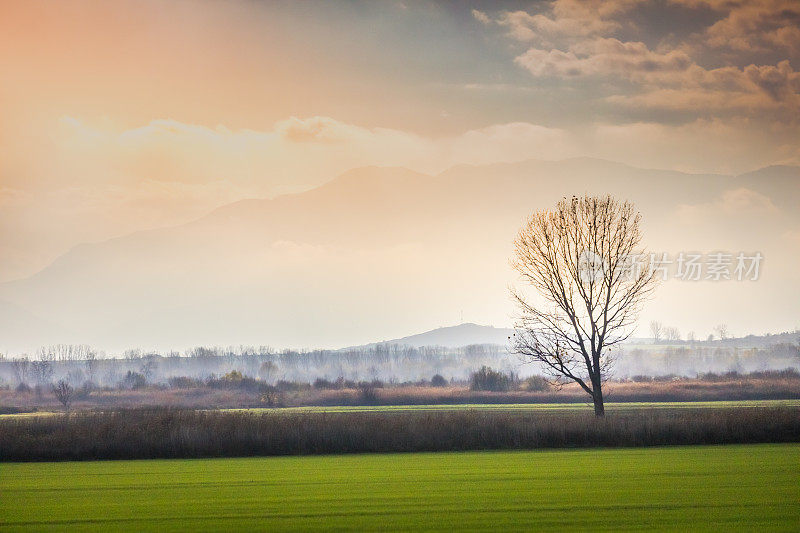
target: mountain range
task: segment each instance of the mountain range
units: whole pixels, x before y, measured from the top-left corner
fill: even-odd
[[[0,350],[18,352],[56,341],[89,343],[110,351],[136,346],[176,349],[205,344],[254,344],[301,348],[348,346],[410,330],[424,330],[434,323],[452,323],[460,312],[474,321],[511,326],[514,312],[506,288],[517,281],[509,267],[514,235],[532,211],[554,205],[561,197],[577,194],[610,194],[633,201],[642,214],[646,246],[653,251],[761,251],[766,258],[759,282],[666,283],[642,316],[702,332],[724,321],[736,332],[745,333],[792,329],[797,326],[800,276],[791,261],[800,242],[800,167],[770,167],[738,176],[688,174],[674,171],[641,169],[607,161],[581,158],[558,161],[529,161],[481,166],[458,166],[434,176],[399,168],[360,167],[310,191],[264,199],[243,200],[224,206],[188,224],[143,231],[102,242],[79,245],[29,278],[0,284]]]

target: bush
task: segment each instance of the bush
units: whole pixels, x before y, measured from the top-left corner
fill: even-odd
[[[206,380],[206,385],[211,388],[220,389],[227,389],[251,391],[262,391],[266,385],[253,378],[244,375],[238,371],[234,370],[218,378],[212,376]]]
[[[306,383],[300,383],[292,381],[278,380],[275,384],[275,389],[280,392],[297,392],[308,388],[309,385]]]
[[[24,393],[31,392],[33,389],[27,384],[23,382],[20,382],[18,386],[14,390],[19,393]]]
[[[74,391],[73,387],[66,381],[62,379],[56,384],[51,387],[52,392],[58,401],[63,405],[65,409],[69,410],[73,397]]]
[[[653,377],[653,381],[658,382],[669,382],[676,381],[680,379],[680,376],[679,376],[675,374],[667,374],[665,375],[655,376]]]
[[[439,374],[435,374],[431,379],[431,383],[430,381],[431,386],[436,387],[444,387],[448,385],[448,381],[441,375]]]
[[[245,379],[242,373],[236,370],[232,370],[220,378],[222,381],[232,383],[240,383]]]
[[[765,379],[796,379],[800,378],[800,372],[794,368],[788,368],[781,370],[771,370],[750,372],[749,377]]]
[[[358,388],[358,383],[350,380],[346,380],[342,377],[340,377],[333,381],[321,378],[315,379],[313,386],[315,389],[330,390],[353,389]]]
[[[276,407],[281,406],[282,402],[282,395],[275,386],[267,385],[263,387],[262,393],[260,397],[260,402],[268,407]]]
[[[376,391],[376,387],[374,382],[369,382],[363,381],[358,384],[359,393],[360,399],[363,404],[370,405],[376,404],[378,400],[378,396]]]
[[[484,365],[481,369],[471,375],[471,390],[476,391],[490,391],[499,392],[509,390],[511,381],[509,377],[501,372],[493,370]]]
[[[75,394],[75,398],[84,400],[88,398],[93,391],[97,388],[93,382],[86,380],[80,387],[76,389]]]
[[[544,377],[540,376],[532,376],[523,381],[523,389],[530,392],[542,392],[550,390],[550,384]]]
[[[317,378],[313,384],[313,388],[323,390],[328,390],[337,388],[335,383],[329,380],[322,378]]]
[[[711,372],[699,375],[699,379],[703,381],[714,382],[731,381],[739,379],[742,377],[739,373],[734,371],[719,374]]]
[[[145,375],[132,371],[128,371],[120,383],[120,387],[125,389],[134,390],[143,388],[147,385]]]
[[[172,377],[168,379],[168,384],[171,388],[184,389],[196,388],[202,385],[200,381],[189,377],[183,376],[177,377]]]

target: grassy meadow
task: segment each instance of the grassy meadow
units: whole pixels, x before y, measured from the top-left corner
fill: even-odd
[[[533,403],[441,404],[381,405],[345,405],[321,406],[234,408],[219,409],[220,412],[235,412],[288,414],[299,413],[334,413],[423,411],[427,412],[476,410],[497,412],[514,411],[579,411],[593,412],[592,403],[573,403]],[[609,402],[605,404],[607,412],[643,409],[713,409],[742,407],[747,408],[780,407],[800,407],[800,399],[784,399],[782,400],[751,400],[705,401],[643,402]],[[53,416],[64,415],[64,409],[51,411],[45,410],[29,412],[0,414],[0,420],[7,419],[12,420],[26,417]]]
[[[329,413],[348,412],[385,412],[424,411],[428,412],[473,410],[502,412],[507,411],[580,411],[593,412],[592,403],[518,403],[516,404],[457,404],[350,406],[311,406],[280,408],[225,409],[225,411],[241,411],[257,413],[282,413],[325,412]],[[784,407],[800,407],[800,399],[788,399],[784,400],[750,400],[651,402],[609,402],[605,404],[606,411],[616,411],[646,409],[702,409]],[[26,416],[28,413],[17,415],[0,415],[1,416]]]
[[[8,463],[0,465],[0,529],[10,531],[34,528],[40,530],[224,530],[247,529],[278,530],[388,529],[601,530],[646,529],[791,531],[800,524],[800,444],[760,444],[653,448],[397,454],[215,459],[112,461],[41,463]]]

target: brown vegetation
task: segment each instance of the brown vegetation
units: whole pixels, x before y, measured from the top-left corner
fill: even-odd
[[[0,461],[38,460],[68,460],[348,453],[577,447],[712,444],[800,441],[800,408],[754,408],[749,409],[668,409],[623,411],[601,420],[586,412],[495,412],[475,410],[435,412],[402,412],[330,413],[198,411],[163,409],[47,416],[13,417],[0,419]]]
[[[384,405],[536,403],[584,403],[587,399],[584,392],[575,385],[567,385],[560,389],[553,389],[540,379],[531,378],[516,382],[506,391],[471,390],[470,383],[446,384],[440,387],[427,384],[393,384],[339,381],[310,384],[280,381],[271,387],[250,378],[243,378],[238,381],[222,378],[205,382],[186,378],[173,378],[168,386],[147,386],[136,388],[77,389],[72,392],[70,409],[78,410],[168,406],[184,408],[226,408],[361,405]],[[755,373],[750,375],[728,374],[712,374],[693,379],[637,377],[630,381],[610,382],[606,384],[606,400],[613,402],[711,401],[744,400],[800,399],[800,375],[793,371]],[[39,396],[32,388],[0,390],[0,413],[28,412],[37,410],[54,411],[64,408],[53,394]]]

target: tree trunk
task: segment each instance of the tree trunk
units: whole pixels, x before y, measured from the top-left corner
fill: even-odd
[[[593,388],[594,390],[593,399],[594,405],[594,409],[596,417],[604,417],[604,402],[602,390],[602,384],[599,379],[598,379]]]
[[[604,406],[602,397],[598,398],[594,398],[594,409],[596,417],[604,417]]]

